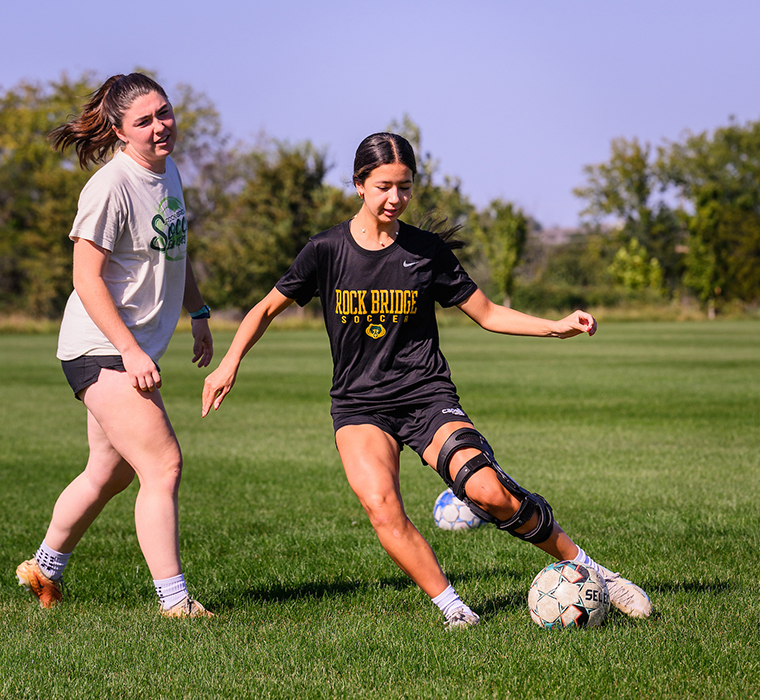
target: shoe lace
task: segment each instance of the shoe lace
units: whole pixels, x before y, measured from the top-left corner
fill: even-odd
[[[445,625],[449,628],[459,626],[462,624],[472,624],[476,619],[475,613],[469,613],[465,610],[460,608],[455,611],[447,617]]]
[[[611,599],[625,603],[630,602],[636,597],[634,593],[628,586],[624,585],[629,582],[621,577],[619,573],[615,573],[609,577],[605,577],[605,581]]]

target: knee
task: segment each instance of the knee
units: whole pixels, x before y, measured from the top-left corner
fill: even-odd
[[[364,509],[367,514],[374,529],[382,529],[390,527],[397,527],[400,520],[406,519],[403,509],[398,498],[384,494],[375,493],[362,497],[361,502]]]
[[[181,455],[177,454],[152,464],[142,465],[137,470],[141,488],[146,488],[155,492],[168,492],[175,494],[178,490],[180,484],[183,464]]]
[[[181,479],[182,474],[183,462],[181,455],[178,455],[167,461],[163,467],[162,480],[167,487],[175,490],[178,489]]]

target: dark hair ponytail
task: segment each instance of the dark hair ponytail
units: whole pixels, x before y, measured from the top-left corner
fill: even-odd
[[[406,139],[396,134],[385,132],[379,132],[366,137],[360,144],[355,154],[353,180],[353,184],[362,184],[373,170],[379,166],[396,163],[401,163],[408,167],[414,177],[417,171],[416,160],[412,146]]]
[[[437,217],[434,209],[425,213],[416,225],[418,228],[426,230],[432,233],[436,233],[447,245],[450,249],[454,250],[463,248],[467,245],[465,241],[455,237],[458,232],[463,228],[463,224],[457,224],[447,227],[448,221],[448,217]]]
[[[121,128],[124,115],[136,98],[156,92],[167,100],[165,90],[153,79],[141,73],[133,73],[128,75],[115,75],[110,78],[96,91],[89,96],[89,101],[84,105],[80,114],[61,126],[51,131],[48,137],[56,150],[63,150],[73,145],[77,153],[80,165],[84,169],[88,168],[90,163],[102,162],[121,142],[112,127]]]

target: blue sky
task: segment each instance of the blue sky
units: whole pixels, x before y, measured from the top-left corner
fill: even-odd
[[[350,178],[354,150],[363,137],[408,114],[422,129],[423,149],[440,161],[439,173],[459,177],[464,191],[478,207],[497,197],[515,202],[545,226],[575,226],[582,203],[572,195],[572,187],[584,184],[583,165],[606,161],[613,137],[638,138],[654,145],[727,124],[731,114],[741,122],[760,119],[760,4],[755,0],[460,0],[385,2],[277,0],[265,3],[224,0],[107,3],[84,0],[67,3],[42,1],[5,3],[0,21],[0,90],[5,91],[24,79],[42,82],[90,70],[103,78],[141,66],[156,72],[167,90],[182,82],[208,94],[220,112],[224,128],[235,138],[253,143],[261,133],[295,143],[307,139],[326,150],[335,166],[328,178],[336,184]]]

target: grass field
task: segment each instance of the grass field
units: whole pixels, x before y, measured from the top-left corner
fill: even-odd
[[[182,550],[186,576],[195,596],[218,615],[212,620],[159,619],[151,581],[134,535],[134,485],[110,504],[79,545],[66,572],[65,604],[44,612],[15,584],[14,567],[34,552],[44,534],[56,496],[85,465],[84,408],[72,399],[54,355],[54,335],[0,335],[2,445],[0,460],[0,698],[500,698],[760,698],[760,323],[752,322],[606,324],[595,337],[563,342],[499,337],[468,327],[443,327],[441,340],[465,407],[512,477],[549,499],[561,524],[592,557],[640,583],[650,594],[657,613],[648,621],[632,621],[614,610],[599,630],[546,632],[531,623],[525,602],[529,583],[549,559],[539,550],[488,527],[456,534],[435,529],[431,506],[444,484],[407,449],[402,456],[402,487],[408,514],[432,544],[455,587],[483,619],[479,628],[447,634],[438,610],[399,572],[381,549],[342,472],[333,443],[328,400],[330,361],[323,331],[273,329],[244,362],[236,388],[219,413],[200,419],[200,389],[205,372],[190,365],[190,335],[178,333],[163,361],[164,397],[183,447],[185,464],[180,502]],[[216,336],[217,362],[230,342],[231,333]]]

